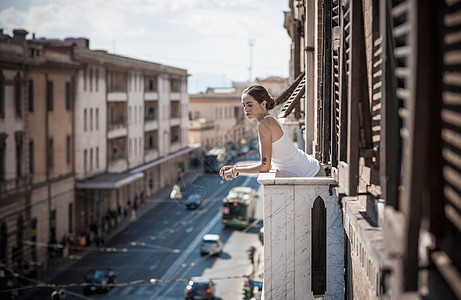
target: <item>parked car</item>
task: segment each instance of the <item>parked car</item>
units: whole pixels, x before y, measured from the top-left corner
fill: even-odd
[[[87,295],[94,292],[107,292],[113,287],[110,285],[116,284],[116,275],[114,271],[110,269],[103,270],[99,269],[93,269],[86,274],[84,278],[85,283],[83,286],[83,294]]]
[[[200,195],[198,194],[192,194],[188,196],[186,201],[185,202],[185,206],[189,209],[194,209],[199,207],[202,203],[202,199]]]
[[[209,254],[210,255],[215,255],[213,254],[221,255],[221,254],[223,250],[223,245],[220,236],[217,234],[205,234],[202,239],[202,241],[200,245],[200,249],[201,255]]]
[[[187,286],[185,290],[185,300],[192,299],[214,299],[215,289],[215,285],[213,281],[207,278],[203,277],[192,277]]]

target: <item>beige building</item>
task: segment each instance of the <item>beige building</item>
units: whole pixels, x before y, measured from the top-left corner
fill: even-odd
[[[46,49],[41,45],[26,41],[26,30],[15,30],[13,37],[1,33],[0,50],[1,81],[0,95],[3,115],[0,122],[1,142],[1,194],[0,198],[1,246],[1,261],[16,268],[32,262],[43,263],[47,255],[47,248],[41,245],[61,238],[73,230],[74,194],[73,155],[72,149],[73,123],[72,98],[73,82],[79,63],[72,61],[70,55]]]
[[[147,197],[165,187],[173,184],[183,172],[187,171],[189,164],[189,157],[195,148],[188,146],[187,114],[188,108],[187,81],[187,70],[111,54],[101,50],[90,50],[88,39],[77,39],[69,38],[62,41],[41,41],[51,48],[63,51],[72,51],[74,60],[83,65],[75,77],[75,133],[73,142],[75,146],[76,196],[76,227],[79,233],[91,229],[91,238],[116,226],[125,213],[134,209]]]
[[[258,80],[252,83],[248,83],[234,82],[232,88],[210,88],[204,93],[190,95],[189,122],[189,143],[200,143],[202,151],[215,147],[238,147],[241,143],[245,143],[257,137],[256,127],[248,120],[244,116],[241,101],[241,95],[243,90],[248,86],[252,84],[261,84],[266,87],[273,97],[277,97],[286,88],[288,83],[286,78],[272,76],[262,80]]]
[[[152,194],[175,183],[181,174],[188,171],[190,157],[197,147],[188,145],[188,119],[187,70],[129,58],[89,49],[89,41],[85,38],[60,40],[35,39],[26,40],[26,30],[15,30],[13,37],[0,33],[0,261],[18,269],[24,264],[45,265],[49,257],[49,243],[73,236],[76,243],[80,233],[89,232],[90,243],[97,236],[116,226],[124,216]]]

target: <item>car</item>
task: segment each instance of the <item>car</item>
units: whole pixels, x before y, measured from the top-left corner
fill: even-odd
[[[214,299],[215,289],[215,285],[213,281],[205,277],[192,277],[189,282],[185,290],[185,300],[194,299]]]
[[[205,234],[202,238],[201,244],[200,245],[200,249],[201,255],[206,255],[204,254],[213,255],[221,255],[223,250],[223,245],[220,236],[217,234]]]
[[[200,195],[198,194],[192,194],[188,196],[185,202],[185,204],[186,208],[190,209],[194,209],[199,207],[202,203],[202,199]]]
[[[87,295],[94,292],[108,292],[111,288],[114,283],[115,285],[117,281],[115,272],[110,268],[105,270],[99,269],[94,269],[87,272],[84,278],[85,284],[82,286],[84,295]]]

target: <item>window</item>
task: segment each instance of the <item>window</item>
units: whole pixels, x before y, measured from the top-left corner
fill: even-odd
[[[84,121],[83,119],[84,123],[84,131],[88,130],[87,129],[87,109],[84,109]]]
[[[181,114],[180,113],[180,102],[178,101],[171,101],[170,112],[170,116],[172,119],[175,118],[180,118]]]
[[[65,98],[66,110],[71,110],[71,89],[70,82],[66,82],[65,89]]]
[[[133,115],[133,119],[134,123],[132,124],[136,124],[137,122],[137,106],[134,106]]]
[[[149,131],[151,132],[146,132],[145,137],[146,142],[145,145],[145,149],[148,150],[153,150],[157,148],[157,144],[158,135],[157,131]]]
[[[23,142],[23,132],[17,132],[15,133],[16,147],[16,175],[17,177],[21,177],[22,175],[22,152],[23,146],[22,148]]]
[[[17,75],[15,77],[15,108],[16,114],[17,116],[21,116],[22,111],[21,90],[21,77],[19,73],[17,73]]]
[[[98,130],[99,130],[99,108],[96,108],[95,113],[95,129]]]
[[[96,147],[96,167],[98,170],[99,166],[99,147]]]
[[[173,126],[175,127],[171,127],[171,143],[176,143],[180,142],[180,127],[178,126]]]
[[[89,116],[90,122],[90,131],[94,130],[93,129],[93,110],[91,107],[90,112],[90,118]]]
[[[149,136],[148,141],[148,149],[153,149],[154,146],[152,145],[154,145],[153,140],[153,136]]]
[[[0,117],[4,118],[5,102],[5,79],[2,71],[0,71]]]
[[[142,123],[142,114],[143,112],[141,104],[139,107],[139,111],[138,109],[139,113],[139,122]]]
[[[47,101],[47,110],[49,111],[53,111],[53,82],[51,81],[47,81],[46,91]]]
[[[99,82],[99,70],[100,69],[96,68],[95,73],[95,84],[96,92],[98,92]]]
[[[87,72],[86,67],[83,71],[83,81],[84,85],[83,90],[86,91],[87,87]]]
[[[134,146],[134,150],[133,155],[136,156],[137,154],[137,147],[136,138],[134,138],[133,141]]]
[[[170,84],[171,93],[172,92],[180,92],[181,90],[181,81],[178,79],[171,79]]]
[[[111,92],[126,92],[127,90],[127,76],[126,72],[114,71],[109,71],[108,74],[108,91]]]
[[[47,151],[48,157],[47,161],[48,163],[48,167],[51,168],[54,166],[53,155],[53,149],[54,145],[53,138],[50,138],[48,141],[48,147]]]
[[[91,67],[89,70],[89,90],[92,91],[93,89],[93,70]]]
[[[66,163],[69,164],[71,163],[71,139],[70,135],[67,135],[66,140]]]
[[[154,109],[153,107],[149,107],[148,110],[148,111],[147,115],[146,120],[154,120]]]
[[[149,92],[157,92],[158,90],[158,82],[157,76],[147,76],[145,77],[145,81],[146,91]]]
[[[93,169],[93,148],[91,148],[90,151],[90,171],[94,170]]]
[[[87,151],[85,148],[84,153],[84,163],[83,161],[84,169],[84,174],[86,174],[87,170]]]
[[[34,110],[34,84],[33,80],[28,80],[28,110],[29,112],[33,112]]]
[[[29,143],[29,169],[30,173],[33,173],[34,171],[34,144],[33,140],[30,140]]]

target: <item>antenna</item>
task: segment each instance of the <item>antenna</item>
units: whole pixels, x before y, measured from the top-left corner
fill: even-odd
[[[250,49],[250,53],[249,68],[248,67],[249,73],[249,82],[253,81],[252,80],[252,76],[253,62],[253,49],[254,41],[256,41],[252,38],[250,38],[248,42],[249,44]]]

